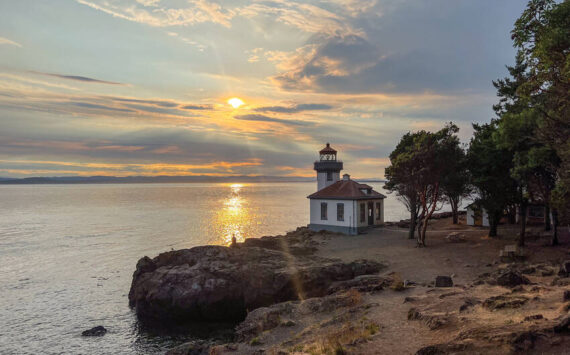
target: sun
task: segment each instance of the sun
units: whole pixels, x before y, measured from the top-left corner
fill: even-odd
[[[240,106],[244,105],[244,102],[240,99],[236,97],[232,97],[234,98],[230,98],[227,102],[229,104],[235,109],[239,108]]]

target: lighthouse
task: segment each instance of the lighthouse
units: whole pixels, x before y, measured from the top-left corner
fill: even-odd
[[[320,159],[314,163],[314,169],[317,173],[317,192],[307,196],[310,200],[310,223],[308,227],[315,231],[324,230],[354,235],[366,229],[384,225],[384,195],[374,190],[371,186],[353,181],[347,173],[340,180],[340,172],[343,168],[343,163],[337,160],[337,151],[328,144],[319,153]]]
[[[343,168],[343,163],[337,160],[337,151],[331,147],[329,143],[326,143],[326,147],[319,151],[320,160],[314,163],[314,169],[317,173],[317,191],[329,186],[340,180],[340,172]]]

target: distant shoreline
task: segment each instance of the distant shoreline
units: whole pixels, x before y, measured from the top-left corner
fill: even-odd
[[[166,183],[287,183],[310,182],[315,182],[315,178],[293,177],[263,176],[230,176],[220,177],[198,176],[161,176],[145,177],[141,176],[119,177],[93,176],[89,177],[40,177],[18,178],[0,178],[0,185],[44,185],[55,184],[59,185],[64,184],[139,184],[143,183],[147,184]],[[385,182],[385,180],[375,179],[356,179],[360,182]]]

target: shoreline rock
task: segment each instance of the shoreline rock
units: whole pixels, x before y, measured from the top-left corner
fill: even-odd
[[[81,335],[84,336],[102,336],[106,334],[107,333],[107,329],[102,326],[97,326],[90,329],[83,331]]]
[[[134,307],[139,319],[181,322],[201,320],[244,320],[248,311],[286,301],[325,296],[334,283],[353,279],[358,276],[376,274],[383,268],[382,264],[373,261],[359,260],[348,263],[313,256],[307,257],[303,252],[296,255],[276,249],[277,242],[245,242],[234,247],[216,246],[203,246],[163,253],[152,259],[145,257],[141,258],[134,273],[129,296],[129,305]],[[261,244],[269,244],[272,248],[257,247]]]

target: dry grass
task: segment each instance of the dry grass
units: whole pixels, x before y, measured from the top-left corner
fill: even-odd
[[[318,342],[305,346],[302,349],[312,355],[339,355],[348,354],[347,347],[353,346],[360,343],[368,341],[373,335],[377,334],[380,329],[379,325],[376,323],[362,318],[360,321],[355,323],[347,322],[340,328],[331,328],[328,333],[322,334]],[[294,349],[298,351],[301,350],[298,346]]]
[[[391,289],[395,291],[403,291],[405,288],[404,283],[399,273],[394,273],[392,277],[392,282],[390,286]]]
[[[362,295],[358,290],[354,289],[351,289],[345,293],[348,299],[348,303],[347,306],[354,306],[360,304],[362,301]]]

